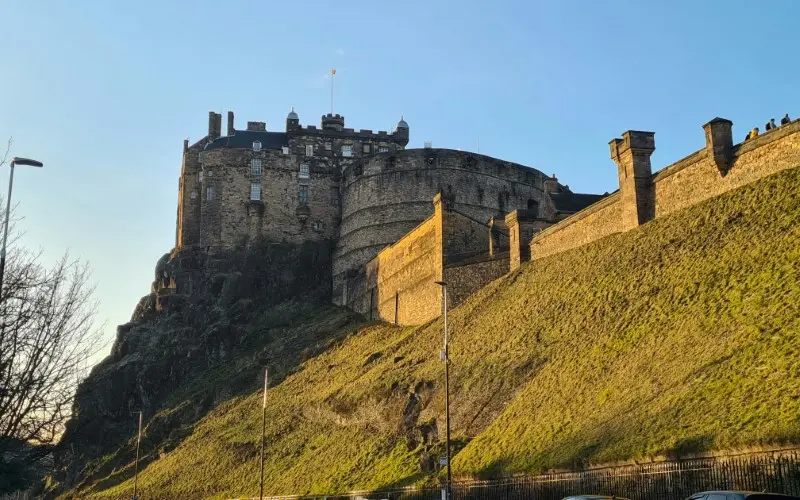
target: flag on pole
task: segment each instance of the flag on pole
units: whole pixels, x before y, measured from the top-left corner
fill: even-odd
[[[332,69],[332,75],[335,75],[336,74],[336,70],[334,69]]]

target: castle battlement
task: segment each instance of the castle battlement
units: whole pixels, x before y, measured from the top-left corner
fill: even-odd
[[[467,170],[484,175],[498,177],[514,182],[535,185],[537,190],[543,190],[547,175],[537,169],[523,165],[472,152],[445,148],[414,148],[392,152],[378,153],[363,161],[349,165],[342,170],[343,184],[351,183],[355,178],[361,176],[378,175],[393,171],[438,168]]]

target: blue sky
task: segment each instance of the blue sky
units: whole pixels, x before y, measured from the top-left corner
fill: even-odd
[[[774,0],[764,3],[740,0],[676,1],[406,1],[402,2],[310,1],[96,1],[0,0],[3,37],[0,46],[0,141],[14,136],[13,154],[42,160],[44,170],[19,169],[14,190],[26,246],[44,249],[47,263],[67,250],[92,264],[109,346],[116,326],[127,321],[139,298],[148,292],[156,260],[173,247],[182,140],[196,141],[206,133],[208,111],[235,111],[239,128],[248,120],[266,122],[269,130],[283,130],[286,113],[294,105],[304,124],[316,124],[330,106],[328,73],[335,66],[335,111],[344,114],[349,128],[390,129],[403,113],[410,126],[412,148],[431,140],[434,146],[473,150],[554,173],[575,191],[600,192],[616,190],[615,166],[608,156],[608,141],[628,129],[656,131],[656,146],[654,171],[704,146],[701,125],[717,115],[733,120],[736,141],[772,117],[800,115],[797,23],[800,19],[800,1]],[[8,169],[0,171],[0,190],[6,190]]]

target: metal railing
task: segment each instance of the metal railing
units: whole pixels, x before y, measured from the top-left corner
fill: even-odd
[[[730,490],[763,491],[800,496],[800,453],[795,451],[780,455],[704,458],[630,466],[625,466],[578,472],[566,472],[488,480],[455,481],[453,485],[453,500],[515,500],[519,499],[560,500],[569,495],[588,494],[614,495],[635,500],[683,500],[695,493],[707,490]],[[272,500],[343,500],[348,499],[441,500],[441,487],[425,487],[352,492],[334,495],[268,497]]]

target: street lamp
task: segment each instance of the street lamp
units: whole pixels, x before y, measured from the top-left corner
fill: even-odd
[[[137,443],[136,448],[135,471],[135,475],[134,488],[132,500],[138,500],[138,467],[140,444],[141,439],[142,423],[142,411],[137,411],[138,415],[138,424]]]
[[[441,356],[445,363],[446,395],[445,407],[446,415],[446,451],[447,473],[447,496],[446,500],[452,500],[452,479],[451,468],[450,433],[449,384],[449,340],[447,322],[447,283],[443,281],[437,281],[436,284],[442,287],[443,293],[443,312],[444,334],[444,347]]]
[[[0,294],[2,290],[6,257],[6,252],[7,238],[10,219],[10,208],[14,171],[14,167],[17,165],[22,165],[36,167],[43,167],[43,163],[27,158],[13,157],[10,163],[10,173],[9,184],[5,217],[4,233],[2,243],[2,249],[0,252]]]
[[[268,368],[265,368],[263,393],[262,410],[262,421],[261,440],[260,463],[260,486],[259,499],[263,500],[264,472],[265,437],[266,417],[267,392],[268,386]]]

